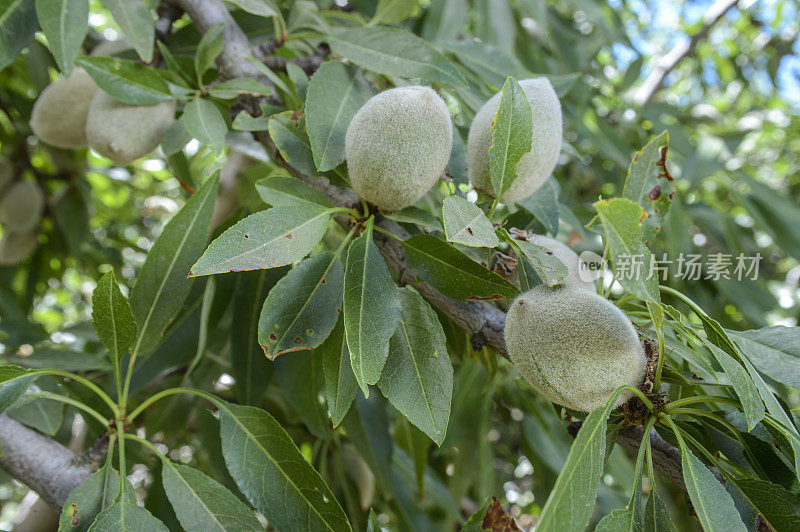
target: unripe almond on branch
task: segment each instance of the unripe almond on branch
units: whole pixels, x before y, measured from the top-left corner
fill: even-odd
[[[565,244],[547,236],[531,234],[526,238],[529,242],[546,248],[568,268],[568,275],[558,284],[584,289],[596,294],[596,288],[593,282],[583,280],[579,275],[582,262],[579,256]]]
[[[35,231],[11,232],[10,231],[5,233],[0,241],[0,266],[14,265],[19,263],[32,253],[38,246],[37,235]]]
[[[175,100],[167,100],[151,106],[139,106],[123,103],[101,90],[97,92],[91,103],[86,124],[86,133],[89,146],[98,153],[117,163],[124,164],[144,156],[154,150],[161,142],[168,127],[174,122]]]
[[[56,147],[70,149],[80,148],[87,145],[86,131],[86,124],[88,109],[98,87],[84,69],[76,68],[68,78],[60,78],[44,89],[34,104],[30,124],[34,134],[46,143]]]
[[[37,184],[27,181],[19,181],[9,186],[3,194],[0,200],[0,222],[8,231],[21,232],[26,232],[35,228],[41,219],[44,206],[44,195]]]
[[[391,211],[401,209],[414,203],[427,193],[444,171],[450,156],[452,141],[452,129],[450,116],[445,103],[432,89],[420,86],[393,88],[374,96],[358,111],[348,128],[346,135],[346,156],[351,186],[360,197],[383,209]]]
[[[583,412],[589,412],[604,404],[615,390],[622,385],[640,386],[645,378],[646,358],[643,347],[632,324],[625,314],[607,299],[583,289],[565,286],[548,287],[539,286],[519,296],[512,304],[508,312],[505,327],[506,346],[510,359],[526,381],[540,393],[555,403]],[[619,406],[631,397],[631,392],[622,392],[614,405]]]
[[[528,197],[540,187],[552,173],[560,154],[562,138],[562,118],[560,102],[548,78],[541,77],[519,81],[520,85],[531,103],[533,123],[531,151],[521,158],[517,167],[518,176],[500,199],[503,204],[516,203]],[[470,182],[475,189],[494,196],[491,180],[489,151],[492,144],[491,128],[501,101],[501,93],[497,93],[483,105],[474,118],[468,136],[468,171]]]

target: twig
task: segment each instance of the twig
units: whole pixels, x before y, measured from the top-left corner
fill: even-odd
[[[684,58],[688,56],[701,41],[705,39],[713,27],[733,6],[737,4],[738,0],[718,0],[709,7],[702,20],[703,25],[698,32],[692,35],[689,39],[679,43],[666,54],[662,56],[645,81],[634,93],[633,100],[637,105],[644,105],[650,102],[653,97],[659,90],[665,78]]]

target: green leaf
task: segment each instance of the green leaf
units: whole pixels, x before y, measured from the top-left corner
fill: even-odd
[[[267,96],[273,94],[273,90],[266,86],[251,78],[233,78],[221,82],[209,88],[209,93],[214,97],[222,99],[234,99],[243,94],[257,96]]]
[[[270,17],[278,15],[279,11],[272,0],[227,0],[231,3],[250,13],[264,17]]]
[[[765,412],[765,406],[751,378],[745,368],[726,352],[710,342],[706,342],[707,345],[718,362],[719,362],[742,403],[743,408],[746,418],[748,431],[750,431],[764,418]]]
[[[289,436],[270,414],[257,408],[230,404],[217,400],[221,416],[220,432],[224,459],[230,473],[247,499],[279,530],[350,530],[346,516],[323,479],[305,459]]]
[[[431,439],[423,432],[404,417],[399,417],[395,426],[393,433],[394,438],[398,445],[407,452],[412,461],[413,461],[417,484],[417,492],[421,499],[425,497],[425,476],[428,460],[428,453],[431,443]]]
[[[225,22],[220,22],[208,29],[202,36],[199,43],[194,57],[195,71],[199,84],[202,84],[202,79],[203,75],[212,65],[221,52],[222,48],[225,26]]]
[[[258,331],[258,340],[267,357],[272,360],[282,354],[299,350],[314,349],[324,341],[335,325],[341,310],[344,271],[338,254],[324,253],[305,260],[295,267],[273,287],[264,303],[259,320]]]
[[[350,361],[350,356],[346,341],[343,320],[340,317],[330,335],[318,349],[321,353],[328,409],[333,427],[337,427],[342,421],[348,412],[357,392],[358,386]]]
[[[390,338],[397,328],[401,314],[400,302],[395,285],[385,263],[372,239],[372,224],[368,223],[365,232],[353,241],[348,249],[344,282],[343,313],[347,344],[355,377],[365,396],[369,394],[368,385],[377,383],[379,379],[388,355]]]
[[[655,490],[651,490],[645,509],[644,516],[644,532],[678,532],[670,517],[668,510],[664,502]]]
[[[185,123],[183,117],[180,117],[171,124],[165,133],[161,148],[165,155],[169,156],[174,154],[183,149],[187,143],[191,141],[192,137],[186,129]]]
[[[658,279],[656,275],[650,275],[650,265],[653,259],[651,254],[643,243],[642,223],[646,216],[645,212],[641,206],[626,198],[597,201],[594,205],[602,222],[605,233],[605,242],[608,247],[617,279],[624,288],[639,298],[650,303],[660,304],[660,295],[658,289]]]
[[[167,224],[149,252],[130,295],[130,304],[139,333],[133,352],[140,355],[150,352],[160,342],[163,332],[181,307],[191,287],[191,280],[186,278],[191,266],[197,259],[205,246],[218,185],[218,175],[207,180]]]
[[[643,238],[645,242],[651,241],[660,230],[668,213],[675,190],[674,180],[666,167],[666,158],[668,147],[668,132],[665,130],[636,154],[629,168],[622,196],[635,202],[642,206],[647,214],[643,229]]]
[[[402,244],[409,264],[418,276],[435,287],[446,296],[459,300],[478,299],[511,299],[520,292],[515,287],[500,276],[478,263],[456,248],[433,235],[420,234],[407,239]]]
[[[310,80],[306,100],[306,122],[309,140],[316,166],[320,171],[327,171],[335,168],[345,160],[345,137],[348,126],[357,112],[374,93],[357,68],[352,66],[346,66],[337,60],[323,63]]]
[[[296,411],[303,423],[316,438],[326,440],[330,438],[330,423],[325,409],[319,400],[324,384],[322,361],[315,351],[304,351],[280,358],[275,362],[276,372],[276,379],[287,401]]]
[[[375,513],[374,509],[370,508],[367,525],[366,532],[381,532],[382,528],[379,521],[377,516]]]
[[[509,188],[517,177],[517,166],[522,157],[531,151],[531,145],[533,125],[533,117],[531,104],[522,88],[513,78],[509,77],[504,84],[499,106],[491,127],[491,146],[489,150],[491,181],[496,197],[501,197]]]
[[[800,390],[800,328],[794,327],[775,326],[755,330],[739,331],[727,331],[736,343],[757,369],[777,381]]]
[[[461,74],[451,62],[430,44],[409,32],[385,27],[351,28],[326,37],[335,53],[365,68],[381,74],[393,75],[409,78],[422,78],[431,82],[438,82],[458,86],[465,86],[465,81]]]
[[[379,0],[378,4],[375,10],[375,14],[369,23],[369,27],[378,24],[392,24],[400,22],[406,19],[413,11],[419,7],[419,0]]]
[[[255,213],[240,221],[213,241],[191,270],[190,276],[198,276],[229,272],[271,268],[289,264],[306,256],[321,239],[327,228],[331,210],[311,205],[280,206]]]
[[[258,341],[258,322],[263,303],[269,291],[286,272],[284,268],[237,273],[231,332],[232,368],[236,384],[237,396],[240,403],[255,406],[261,404],[273,370],[272,364],[266,359]]]
[[[59,531],[66,532],[83,532],[87,531],[99,513],[110,506],[119,492],[120,481],[118,472],[110,464],[108,460],[101,468],[90,476],[81,484],[72,490],[63,505],[59,521]],[[126,482],[126,496],[134,498],[133,489],[129,482]]]
[[[760,513],[775,532],[796,531],[800,522],[800,496],[787,490],[780,486],[764,480],[743,478],[731,480],[748,501]]]
[[[173,98],[164,79],[157,73],[155,69],[133,61],[112,57],[88,56],[79,56],[75,61],[78,65],[82,66],[102,90],[109,94],[119,101],[133,105],[152,105]]]
[[[25,392],[28,388],[39,375],[36,371],[32,371],[16,366],[8,365],[0,366],[0,413],[12,406]]]
[[[374,393],[367,397],[362,394],[356,394],[356,399],[343,421],[342,426],[346,432],[350,441],[369,466],[376,478],[376,484],[380,486],[390,486],[392,477],[392,465],[393,443],[389,431],[386,409],[384,400],[379,393]]]
[[[273,176],[258,180],[255,185],[256,191],[264,202],[273,206],[312,205],[329,208],[334,206],[332,201],[312,186],[298,179],[285,176]]]
[[[162,479],[164,490],[181,525],[186,530],[221,531],[263,531],[263,528],[250,509],[238,498],[222,485],[196,469],[175,463],[163,457],[162,462]]]
[[[678,439],[681,451],[683,476],[687,491],[704,531],[709,532],[721,531],[730,532],[739,531],[743,532],[747,530],[741,520],[730,495],[706,466],[692,454],[683,441]]]
[[[24,357],[6,357],[14,364],[34,369],[56,369],[76,372],[101,370],[106,371],[111,370],[110,363],[96,355],[70,349],[37,346],[31,355]]]
[[[137,329],[131,308],[127,300],[121,292],[116,282],[112,269],[99,280],[92,297],[92,324],[101,342],[106,346],[115,371],[116,378],[120,379],[120,363],[122,358],[127,352],[137,339]]]
[[[524,79],[532,76],[515,57],[503,51],[481,42],[464,40],[463,41],[447,43],[447,49],[454,54],[461,63],[475,73],[481,78],[495,87],[502,87],[510,75],[515,79]]]
[[[123,532],[168,532],[167,527],[160,521],[154,517],[145,509],[138,506],[134,503],[126,500],[116,502],[101,512],[90,527],[88,532],[105,532],[113,530]]]
[[[188,133],[203,144],[212,146],[215,152],[219,154],[223,149],[225,142],[225,136],[227,132],[227,126],[224,118],[219,110],[214,104],[207,100],[200,97],[196,97],[185,106],[182,118]]]
[[[504,240],[508,242],[514,248],[518,255],[523,257],[533,268],[538,276],[549,286],[555,286],[568,275],[568,269],[551,251],[544,247],[525,240],[520,240],[512,238],[503,228],[501,234]]]
[[[619,390],[610,397],[605,406],[592,411],[584,421],[572,445],[566,462],[559,475],[554,487],[543,508],[537,526],[537,532],[569,530],[584,530],[589,524],[603,471],[606,446],[606,423],[618,395]]]
[[[155,37],[154,24],[149,7],[143,0],[105,0],[104,4],[111,12],[115,20],[128,40],[132,45],[142,60],[148,62],[152,59]]]
[[[268,125],[269,134],[285,161],[304,174],[313,176],[317,174],[314,162],[311,145],[305,127],[305,115],[296,111],[287,111],[271,116]]]
[[[539,222],[543,224],[547,231],[554,237],[558,234],[559,218],[558,199],[559,193],[557,181],[552,176],[547,179],[543,185],[532,194],[518,204],[535,216]]]
[[[447,431],[453,387],[453,371],[446,347],[446,337],[436,314],[427,302],[412,288],[407,287],[398,290],[402,309],[401,319],[396,331],[390,340],[389,355],[379,381],[378,386],[385,397],[410,421],[439,445],[443,442]]]
[[[492,223],[478,206],[461,196],[454,195],[445,198],[442,208],[442,213],[447,240],[469,246],[494,248],[499,242]]]
[[[89,4],[87,0],[36,0],[36,11],[40,25],[46,37],[52,53],[61,71],[65,76],[69,76],[73,68],[74,62],[79,53],[84,39],[88,31]]]
[[[66,395],[61,386],[51,377],[39,378],[37,384],[31,384],[14,404],[5,413],[24,424],[50,436],[55,436],[61,427],[64,417],[64,402],[40,396],[42,392],[60,396]]]
[[[440,232],[444,231],[442,224],[434,215],[427,211],[415,206],[409,206],[398,211],[394,211],[390,213],[384,213],[385,217],[391,220],[403,223],[413,223],[431,230]]]
[[[270,118],[275,113],[279,112],[281,108],[276,107],[265,104],[260,104],[261,115],[254,117],[245,110],[240,111],[235,117],[232,125],[233,129],[241,131],[267,131]]]
[[[0,70],[9,65],[32,40],[38,28],[38,23],[34,0],[0,0]]]

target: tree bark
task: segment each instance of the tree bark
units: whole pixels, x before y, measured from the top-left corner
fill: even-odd
[[[0,464],[8,473],[25,484],[56,509],[61,507],[70,492],[95,471],[96,465],[82,455],[77,454],[50,438],[24,425],[5,414],[0,414],[0,446],[2,453]]]

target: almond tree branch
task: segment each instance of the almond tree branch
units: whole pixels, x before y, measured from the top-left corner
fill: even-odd
[[[104,454],[104,449],[90,455],[78,455],[54,440],[20,423],[6,414],[0,414],[0,446],[2,450],[0,465],[12,476],[22,482],[38,494],[53,507],[57,509],[62,506],[69,493],[97,469],[97,464],[93,457],[94,454]]]
[[[688,40],[682,41],[666,54],[661,57],[645,81],[633,94],[633,101],[638,105],[646,105],[660,89],[665,78],[681,61],[691,53],[700,42],[706,38],[713,27],[733,6],[737,4],[738,0],[718,0],[709,7],[702,19],[702,26],[698,32],[690,36]]]
[[[376,232],[374,236],[376,244],[391,270],[395,272],[399,283],[412,286],[433,306],[453,320],[457,325],[472,334],[474,339],[480,339],[480,344],[488,346],[499,355],[508,358],[503,333],[505,321],[505,312],[487,302],[463,302],[446,297],[430,284],[419,281],[407,262],[401,245],[393,239]],[[226,22],[233,26],[226,29],[226,36],[219,64],[221,73],[226,77],[246,75],[236,63],[250,64],[244,57],[252,53],[245,49],[246,38],[227,12],[222,0],[170,0],[188,13],[201,33],[206,31],[217,22],[225,18]],[[294,168],[283,159],[268,132],[255,132],[256,139],[264,145],[270,156],[293,176],[313,186],[339,206],[354,207],[361,204],[354,190],[332,186],[326,178],[306,175]],[[655,434],[651,435],[655,466],[665,477],[674,481],[683,488],[681,469],[680,452]],[[638,450],[642,429],[638,427],[638,441],[634,427],[620,433],[619,443],[625,447]],[[382,217],[377,224],[403,240],[410,235],[398,224]]]

